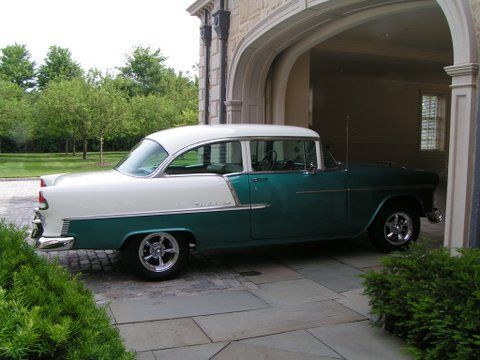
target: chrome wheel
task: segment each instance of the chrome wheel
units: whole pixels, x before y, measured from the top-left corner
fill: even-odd
[[[154,272],[163,272],[173,267],[177,261],[179,256],[179,245],[176,239],[171,235],[167,233],[153,233],[155,234],[150,234],[143,239],[138,249],[138,254],[141,264],[147,269]]]
[[[414,230],[413,225],[412,219],[407,213],[403,212],[395,212],[388,217],[385,223],[384,228],[384,234],[386,239],[390,244],[398,246],[407,243],[411,238]]]

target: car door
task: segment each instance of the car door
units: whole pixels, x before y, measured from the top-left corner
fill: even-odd
[[[250,196],[252,204],[267,205],[266,207],[252,212],[251,223],[252,239],[259,239],[315,237],[321,238],[336,237],[342,236],[346,227],[347,196],[346,189],[346,173],[338,169],[307,171],[309,167],[317,168],[317,149],[316,142],[312,140],[256,140],[250,142],[250,153],[252,161],[252,172],[250,176]]]

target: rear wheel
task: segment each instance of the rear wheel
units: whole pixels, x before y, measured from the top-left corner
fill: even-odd
[[[406,248],[411,243],[417,240],[420,230],[420,220],[419,215],[415,208],[408,204],[398,203],[393,203],[384,207],[379,213],[369,230],[370,239],[377,248],[385,252],[390,252]]]
[[[166,280],[175,277],[188,260],[189,252],[189,243],[178,235],[175,236],[169,233],[160,232],[150,234],[132,239],[126,246],[124,250],[125,256],[134,272],[141,277],[150,280]]]

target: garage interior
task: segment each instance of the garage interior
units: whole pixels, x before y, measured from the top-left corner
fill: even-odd
[[[401,13],[380,18],[349,29],[319,44],[301,56],[294,65],[289,77],[285,101],[285,123],[295,125],[303,125],[308,122],[309,127],[316,130],[337,160],[359,163],[381,163],[433,171],[439,174],[441,182],[436,193],[436,206],[445,209],[449,146],[450,79],[443,68],[453,63],[453,51],[450,30],[440,7],[435,7]],[[443,242],[443,226],[432,226],[427,222],[423,222],[423,235]]]

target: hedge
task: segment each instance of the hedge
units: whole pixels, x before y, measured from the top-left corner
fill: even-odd
[[[381,261],[384,267],[381,272],[370,271],[364,277],[365,292],[370,298],[373,313],[380,317],[376,323],[404,339],[415,356],[420,359],[480,359],[480,249],[460,249],[458,256],[451,256],[447,249],[428,250],[426,244],[415,244],[405,253],[395,253],[386,257]]]
[[[134,354],[126,351],[117,331],[111,324],[105,310],[96,306],[91,293],[83,287],[82,283],[68,274],[61,266],[38,256],[33,249],[25,241],[26,233],[4,223],[0,223],[0,359],[134,359]]]

